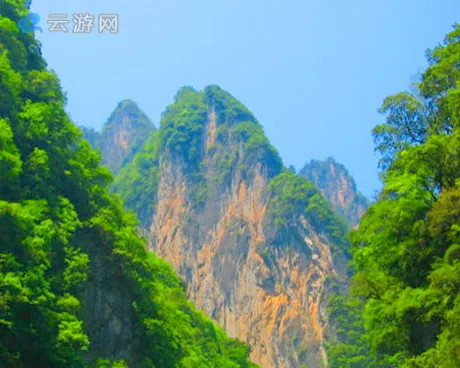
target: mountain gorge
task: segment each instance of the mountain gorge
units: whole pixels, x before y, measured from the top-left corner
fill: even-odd
[[[456,24],[443,42],[427,52],[428,66],[410,90],[387,97],[379,110],[384,117],[372,132],[379,163],[382,188],[371,204],[360,192],[348,170],[332,158],[310,161],[296,175],[294,167],[287,168],[265,134],[261,123],[242,102],[215,84],[200,90],[182,86],[155,125],[133,100],[119,102],[100,131],[75,125],[66,112],[66,95],[56,74],[48,69],[33,31],[24,31],[37,16],[29,11],[30,1],[0,0],[0,368],[343,368],[460,368],[460,24]]]
[[[458,24],[442,43],[428,52],[429,67],[420,77],[418,94],[403,92],[386,98],[380,110],[387,120],[373,129],[373,136],[380,159],[381,176],[384,187],[372,205],[357,189],[353,179],[345,168],[332,159],[307,163],[298,176],[284,167],[276,151],[267,140],[259,123],[241,103],[217,86],[209,86],[200,92],[188,87],[181,89],[163,115],[159,129],[152,134],[131,161],[121,169],[111,187],[139,217],[139,230],[148,240],[149,248],[168,261],[182,278],[188,297],[231,335],[248,343],[252,347],[251,358],[264,367],[442,367],[449,368],[460,364],[458,330],[459,290],[459,157],[458,70],[460,30]],[[346,234],[351,227],[351,250]]]
[[[187,294],[192,301],[231,335],[249,343],[252,350],[251,358],[264,367],[319,367],[328,362],[324,343],[333,332],[326,313],[328,298],[336,284],[346,285],[345,263],[348,252],[345,226],[335,215],[314,185],[284,167],[277,152],[270,144],[257,120],[241,103],[217,86],[210,86],[200,92],[188,87],[182,88],[164,114],[159,128],[129,164],[121,170],[112,188],[121,195],[127,206],[136,212],[140,220],[142,233],[148,238],[150,248],[170,262],[187,284]]]

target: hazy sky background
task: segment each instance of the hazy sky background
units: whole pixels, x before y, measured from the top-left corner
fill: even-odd
[[[34,0],[32,10],[41,16],[42,34],[37,33],[50,68],[56,71],[68,96],[68,111],[76,123],[99,129],[120,100],[131,97],[158,125],[162,112],[182,85],[190,85],[200,90],[209,84],[218,84],[243,102],[264,126],[267,136],[279,151],[286,165],[293,165],[299,169],[312,158],[324,159],[331,155],[348,168],[364,194],[371,196],[379,187],[377,164],[371,133],[372,128],[384,120],[377,111],[384,97],[408,89],[413,78],[426,67],[425,50],[439,43],[460,17],[460,0],[362,0],[358,1],[290,0],[130,0]],[[92,34],[50,33],[46,22],[50,14],[67,14],[80,13],[117,13],[120,17],[120,34],[100,34],[94,28]]]

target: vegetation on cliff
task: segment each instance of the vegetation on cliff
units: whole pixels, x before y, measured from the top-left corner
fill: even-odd
[[[272,146],[264,133],[263,128],[247,108],[227,92],[216,86],[207,86],[202,93],[190,87],[183,87],[175,96],[174,103],[167,107],[161,119],[160,129],[152,136],[132,162],[116,177],[113,189],[121,195],[128,207],[136,212],[141,219],[147,221],[154,211],[153,205],[158,187],[160,158],[164,155],[170,156],[179,167],[184,167],[188,179],[191,184],[192,202],[198,203],[204,200],[207,194],[204,176],[210,168],[203,162],[206,152],[206,126],[211,118],[211,114],[215,114],[216,138],[207,152],[215,158],[216,166],[213,173],[219,183],[225,187],[231,185],[231,175],[238,170],[243,178],[257,165],[261,165],[269,181],[270,200],[269,211],[278,225],[288,225],[297,220],[299,215],[304,215],[319,233],[328,234],[338,251],[347,251],[346,227],[343,221],[337,218],[326,201],[316,187],[306,179],[284,168],[282,161],[276,149]]]
[[[159,167],[160,131],[155,131],[148,139],[142,148],[134,157],[132,162],[122,169],[112,185],[111,189],[116,192],[122,194],[125,206],[135,212],[142,225],[147,224],[151,218],[157,192],[160,172]]]
[[[279,155],[266,136],[261,125],[244,105],[231,95],[217,86],[208,86],[202,92],[186,86],[178,91],[173,102],[163,113],[159,128],[130,163],[116,177],[113,188],[140,217],[142,230],[150,237],[152,247],[170,260],[189,284],[189,293],[215,320],[254,344],[255,358],[265,366],[300,366],[304,363],[319,364],[323,359],[323,326],[327,323],[321,313],[326,302],[333,279],[346,279],[343,269],[335,261],[343,262],[349,253],[346,224],[340,221],[316,187],[306,179],[285,168]],[[223,322],[222,314],[232,315],[232,322]],[[255,310],[255,305],[264,305],[265,311]],[[297,277],[290,278],[298,266]],[[256,275],[247,280],[244,275]]]
[[[268,168],[268,174],[272,177],[281,171],[282,163],[278,153],[265,136],[262,128],[246,107],[228,93],[216,86],[207,86],[203,92],[199,92],[190,87],[182,87],[175,96],[174,103],[168,106],[162,116],[159,129],[142,148],[132,163],[128,165],[115,179],[114,190],[121,195],[128,207],[136,212],[143,219],[152,213],[152,207],[145,214],[141,213],[146,206],[144,193],[149,193],[150,203],[154,202],[155,191],[158,183],[159,157],[170,156],[176,166],[184,167],[187,180],[192,187],[192,201],[197,205],[203,202],[207,195],[207,185],[204,178],[206,168],[204,167],[206,127],[212,111],[216,116],[216,139],[212,146],[208,147],[210,154],[215,154],[218,168],[217,180],[223,185],[229,185],[230,174],[238,168],[243,172],[248,168],[259,163]],[[239,147],[241,143],[245,154],[240,161],[240,166],[236,167],[239,160]],[[217,144],[225,148],[218,151]]]
[[[288,227],[299,220],[302,215],[313,227],[318,234],[325,234],[329,237],[330,245],[333,255],[345,254],[349,256],[348,240],[346,236],[347,230],[345,222],[337,217],[316,186],[301,176],[294,174],[291,170],[285,169],[270,182],[269,187],[271,195],[269,205],[270,214],[274,217],[276,225]]]
[[[121,201],[106,189],[112,178],[108,170],[99,166],[100,157],[81,137],[80,130],[71,123],[64,110],[65,99],[56,76],[45,69],[45,62],[36,50],[37,43],[32,35],[19,32],[16,24],[27,12],[21,1],[0,0],[0,204],[0,365],[4,367],[81,367],[85,366],[180,367],[253,367],[248,361],[249,347],[228,336],[188,302],[179,279],[167,264],[146,251],[144,239],[138,238],[135,217],[123,210]],[[94,327],[103,328],[104,316],[91,315],[92,300],[89,293],[99,272],[103,272],[104,283],[116,282],[125,293],[133,323],[127,327],[133,335],[129,353],[113,361],[127,346],[112,346],[110,353],[93,342]],[[136,161],[142,166],[142,157]]]
[[[386,115],[386,122],[374,129],[376,148],[381,155],[382,176],[384,187],[377,201],[364,216],[358,230],[352,232],[354,277],[352,288],[354,298],[332,307],[331,312],[344,315],[341,333],[344,337],[342,346],[331,346],[330,353],[333,367],[460,367],[460,109],[460,26],[456,25],[441,44],[428,52],[429,66],[421,76],[417,94],[404,92],[388,97],[380,110]],[[342,307],[346,305],[357,305],[356,309]]]
[[[96,150],[100,150],[101,146],[101,134],[97,131],[95,129],[83,126],[78,127],[80,128],[83,134],[83,138],[89,142],[92,148]]]

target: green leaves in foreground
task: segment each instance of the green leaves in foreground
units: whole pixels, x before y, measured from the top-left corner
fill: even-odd
[[[37,53],[29,51],[37,44],[32,35],[18,32],[16,21],[27,13],[27,9],[16,0],[0,0],[0,199],[0,366],[5,367],[219,367],[255,367],[248,360],[249,346],[229,337],[188,302],[180,281],[168,264],[147,252],[145,241],[138,236],[134,216],[124,211],[119,197],[109,194],[107,186],[112,179],[106,168],[99,167],[100,156],[80,137],[80,132],[70,121],[64,110],[65,97],[60,88],[58,78],[44,68],[45,63]],[[91,307],[105,302],[91,295],[104,295],[113,288],[123,296],[110,302],[126,304],[129,325],[123,327],[132,335],[130,350],[123,344],[115,345],[108,336],[99,337],[99,329],[115,331],[113,326],[109,326],[103,310],[93,313]],[[153,192],[130,176],[134,197]],[[149,177],[155,177],[156,173],[147,163],[151,158],[141,155],[136,159],[143,170],[152,170]],[[149,143],[155,152],[157,142],[154,136]],[[193,154],[192,148],[184,154]]]
[[[353,265],[357,272],[353,279],[352,298],[333,312],[345,314],[341,325],[344,344],[331,344],[331,367],[460,367],[460,148],[460,26],[456,25],[443,44],[428,52],[430,65],[423,74],[419,86],[420,95],[401,93],[386,99],[381,112],[387,113],[387,122],[374,129],[375,140],[382,159],[384,188],[378,200],[366,213],[358,229],[352,233],[353,251]],[[362,313],[358,315],[345,306],[357,302]],[[367,360],[363,358],[363,352],[369,351]]]

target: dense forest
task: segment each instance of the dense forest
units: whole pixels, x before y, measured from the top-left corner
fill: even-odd
[[[342,322],[339,331],[340,344],[331,344],[329,351],[332,367],[460,367],[460,55],[460,25],[456,25],[441,44],[428,52],[429,67],[424,71],[414,93],[402,92],[385,99],[380,111],[386,116],[386,122],[375,127],[373,131],[376,148],[380,155],[381,176],[384,186],[378,198],[364,216],[357,230],[352,232],[353,276],[350,298],[338,297],[331,301],[330,312]]]
[[[99,166],[100,157],[81,136],[80,130],[70,121],[64,110],[66,100],[56,75],[48,71],[33,35],[19,32],[16,22],[28,12],[22,1],[0,0],[0,303],[0,366],[5,367],[180,367],[253,367],[247,359],[249,347],[237,340],[229,338],[201,312],[196,311],[186,298],[183,284],[168,264],[146,251],[145,241],[137,235],[136,221],[133,215],[123,210],[120,198],[109,193],[107,187],[112,179],[108,169]]]

